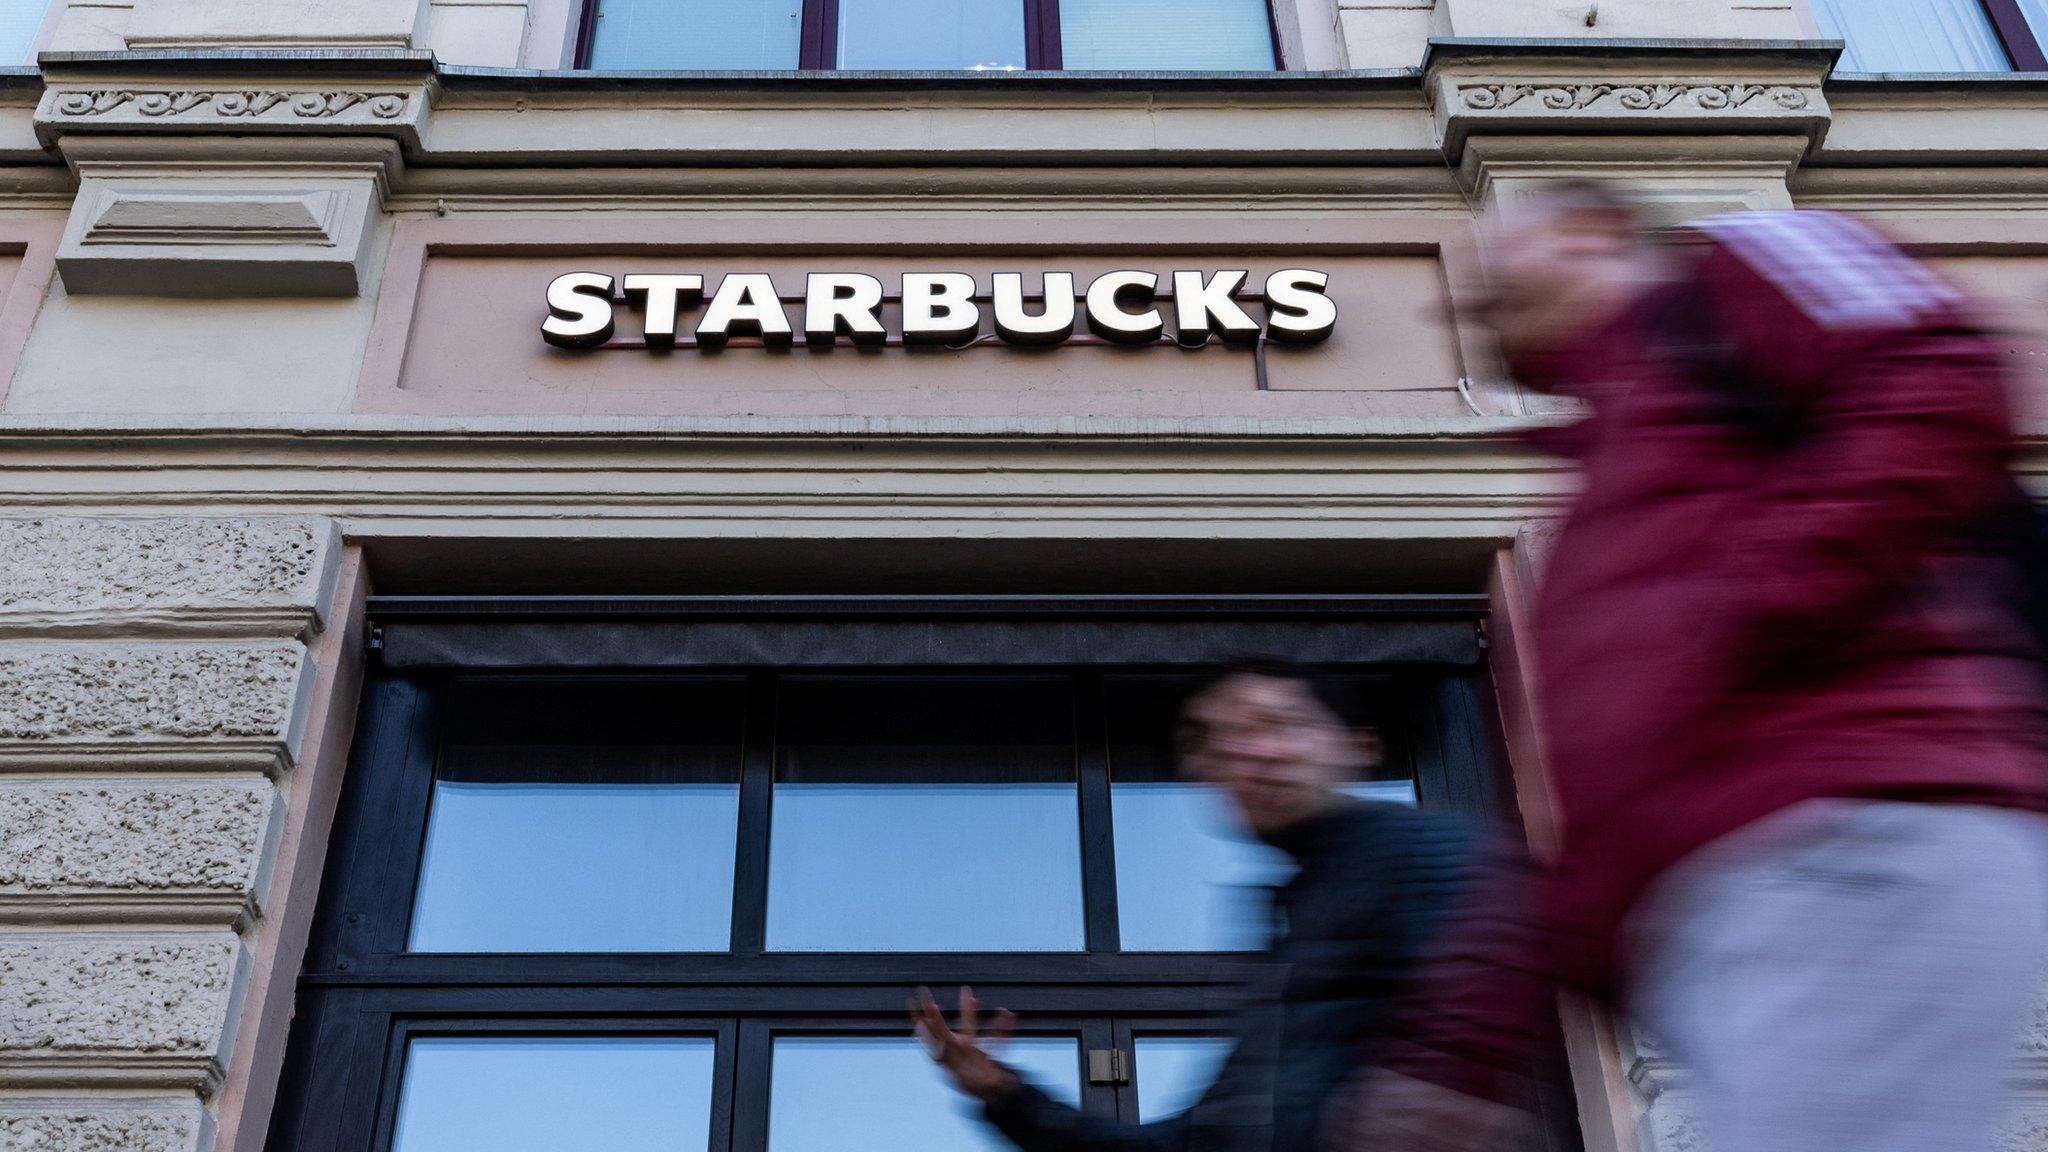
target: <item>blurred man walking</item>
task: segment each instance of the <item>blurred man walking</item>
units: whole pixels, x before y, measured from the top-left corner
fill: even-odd
[[[1046,1096],[998,1059],[1012,1020],[1004,1013],[984,1025],[971,991],[963,988],[957,1027],[949,1024],[927,992],[911,1007],[912,1023],[958,1090],[982,1103],[987,1120],[1027,1152],[1309,1152],[1332,1096],[1382,1037],[1388,1008],[1443,913],[1474,871],[1474,830],[1459,818],[1351,798],[1341,787],[1378,763],[1381,742],[1372,730],[1354,727],[1344,686],[1308,669],[1258,662],[1231,669],[1189,698],[1176,737],[1185,776],[1218,786],[1231,799],[1250,832],[1291,855],[1299,870],[1276,896],[1286,927],[1266,956],[1269,980],[1251,992],[1237,1022],[1236,1045],[1212,1085],[1182,1114],[1141,1126],[1090,1116]]]
[[[1857,220],[1825,212],[1761,212],[1715,218],[1665,242],[1643,232],[1627,203],[1599,186],[1573,184],[1521,203],[1493,225],[1481,312],[1522,384],[1590,402],[1591,416],[1548,439],[1581,466],[1585,491],[1563,529],[1539,598],[1534,641],[1563,841],[1560,858],[1525,899],[1496,892],[1492,913],[1463,926],[1414,1014],[1415,1032],[1368,1082],[1338,1141],[1361,1150],[1485,1147],[1498,1112],[1475,1101],[1513,1099],[1512,1070],[1553,1009],[1547,978],[1623,1003],[1692,1070],[1710,1147],[1725,1152],[1986,1152],[2002,1110],[2004,1074],[2048,938],[2048,752],[2043,675],[2019,544],[2035,531],[2008,470],[2012,441],[1999,353],[1958,291]]]

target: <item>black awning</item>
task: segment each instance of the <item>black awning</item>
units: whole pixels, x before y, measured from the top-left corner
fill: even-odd
[[[1121,665],[1209,663],[1252,654],[1315,663],[1473,665],[1480,659],[1485,596],[1320,596],[1248,597],[738,597],[520,598],[372,597],[368,612],[387,668],[793,667],[959,665]]]

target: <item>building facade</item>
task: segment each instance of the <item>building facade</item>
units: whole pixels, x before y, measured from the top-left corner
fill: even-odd
[[[1559,409],[1505,380],[1460,309],[1476,213],[1564,176],[1625,180],[1669,218],[1792,205],[1869,213],[2006,309],[2017,334],[2048,326],[2048,13],[2039,0],[752,0],[17,0],[1,23],[0,180],[0,766],[0,1148],[61,1152],[418,1152],[594,1130],[608,1147],[790,1152],[953,1140],[899,1026],[907,988],[973,981],[1025,1016],[1017,1058],[1091,1110],[1157,1116],[1213,1057],[1210,1011],[1239,972],[1243,927],[1212,880],[1258,869],[1201,836],[1171,775],[1166,719],[1191,667],[1229,651],[1281,651],[1346,664],[1373,695],[1390,748],[1375,794],[1496,812],[1548,837],[1544,770],[1518,634],[1571,473],[1519,439]],[[1563,1004],[1570,1082],[1559,1147],[1697,1150],[1682,1075],[1605,1015]],[[2013,1148],[2048,1148],[2048,1031],[2032,1036]],[[2048,467],[2041,389],[2023,395],[2029,477]],[[907,1109],[862,1118],[848,1084]]]

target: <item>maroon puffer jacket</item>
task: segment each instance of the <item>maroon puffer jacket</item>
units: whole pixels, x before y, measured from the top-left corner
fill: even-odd
[[[1635,899],[1665,868],[1716,838],[1807,798],[1858,796],[2048,808],[2048,685],[2020,614],[2018,567],[1977,539],[2012,493],[2005,371],[1995,341],[1972,325],[1963,296],[1861,223],[1828,212],[1773,212],[1724,217],[1700,226],[1684,252],[1693,282],[1655,291],[1594,336],[1515,368],[1526,384],[1591,401],[1592,417],[1547,439],[1581,464],[1585,490],[1560,534],[1534,613],[1534,645],[1563,845],[1554,867],[1471,921],[1418,1000],[1413,1040],[1394,1063],[1409,1074],[1495,1099],[1550,1011],[1545,979],[1611,997],[1626,968],[1621,928]],[[1727,409],[1762,390],[1796,416],[1789,442],[1775,447]],[[1704,330],[1724,341],[1710,357],[1679,346]],[[1703,380],[1702,363],[1733,365],[1725,380]]]

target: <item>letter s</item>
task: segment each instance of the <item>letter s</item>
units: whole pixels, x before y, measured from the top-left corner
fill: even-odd
[[[1320,343],[1331,335],[1337,318],[1337,307],[1325,294],[1329,279],[1326,273],[1310,269],[1290,268],[1273,272],[1266,281],[1265,296],[1268,311],[1267,336],[1273,341],[1302,344]]]
[[[598,346],[608,341],[615,331],[615,320],[611,294],[614,282],[612,276],[589,272],[571,272],[556,277],[548,286],[546,297],[550,315],[540,326],[544,340],[554,346],[567,349],[583,349]]]

